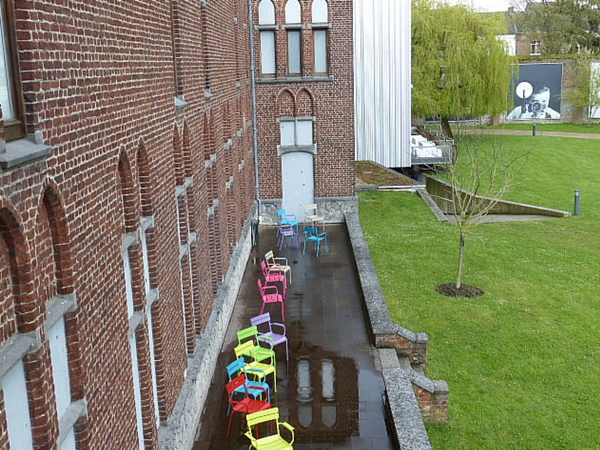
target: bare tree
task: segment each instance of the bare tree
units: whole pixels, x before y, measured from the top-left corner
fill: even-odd
[[[461,148],[456,159],[456,163],[448,166],[446,176],[450,186],[449,197],[444,200],[450,204],[448,208],[457,226],[459,234],[459,250],[457,276],[455,287],[460,291],[462,284],[466,236],[472,233],[473,228],[487,221],[488,217],[510,189],[513,181],[526,162],[529,152],[504,150],[501,142],[496,141],[490,146],[485,143],[481,134],[471,134],[460,137],[457,145]]]

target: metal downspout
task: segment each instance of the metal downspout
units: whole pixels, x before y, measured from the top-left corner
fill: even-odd
[[[258,204],[258,218],[260,219],[262,210],[261,205],[259,178],[258,142],[257,110],[256,89],[255,58],[254,37],[253,4],[253,0],[248,0],[249,16],[249,28],[250,50],[251,79],[252,99],[252,110],[253,132],[253,146],[255,169],[255,185],[256,197]]]

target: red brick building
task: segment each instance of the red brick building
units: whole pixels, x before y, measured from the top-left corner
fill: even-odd
[[[107,1],[103,0],[2,0],[3,52],[0,98],[2,109],[0,157],[0,449],[121,449],[188,448],[193,435],[250,247],[250,220],[258,215],[256,197],[272,200],[262,203],[265,216],[282,202],[282,188],[292,192],[282,179],[282,159],[301,153],[310,156],[314,178],[314,199],[333,210],[333,221],[354,201],[353,141],[352,8],[351,0],[291,0],[273,0],[273,20],[262,24],[258,0],[251,15],[246,0]],[[251,75],[250,28],[255,33],[256,80]],[[273,45],[273,74],[263,57],[270,41]],[[284,141],[299,131],[310,143]],[[258,104],[256,123],[252,120],[254,93]]]
[[[261,214],[268,219],[273,217],[273,212],[281,207],[303,219],[303,205],[317,202],[328,220],[342,221],[341,211],[352,207],[354,191],[354,124],[353,27],[352,16],[353,2],[349,0],[261,0],[258,4],[253,18],[256,26],[255,53],[258,116],[259,120],[258,136],[260,180]]]

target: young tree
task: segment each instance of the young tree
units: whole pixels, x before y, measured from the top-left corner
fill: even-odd
[[[472,117],[481,117],[487,115],[497,115],[507,111],[509,106],[510,72],[511,59],[505,50],[504,43],[496,38],[499,34],[506,34],[505,25],[497,21],[494,16],[478,13],[462,5],[452,6],[432,0],[413,0],[412,21],[412,113],[422,117],[441,117],[443,131],[448,137],[453,138],[453,133],[450,127],[449,118]]]
[[[509,190],[520,169],[526,161],[529,152],[504,151],[500,142],[494,142],[492,146],[485,145],[481,134],[463,136],[459,141],[460,150],[456,163],[447,167],[447,179],[450,186],[449,190],[442,201],[449,203],[448,208],[457,226],[459,237],[459,249],[457,271],[457,277],[455,285],[456,291],[460,293],[462,285],[466,236],[472,233],[475,227],[486,222],[486,218],[492,211]]]

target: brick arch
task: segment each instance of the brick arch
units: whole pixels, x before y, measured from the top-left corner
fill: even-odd
[[[184,176],[187,177],[193,177],[192,164],[191,148],[190,135],[189,128],[187,122],[183,125],[183,143],[182,147]]]
[[[176,185],[184,185],[184,168],[183,153],[181,136],[177,126],[174,126],[173,137],[173,159],[175,174],[175,181]]]
[[[33,331],[40,327],[43,316],[39,313],[42,309],[41,299],[32,293],[33,277],[30,250],[20,224],[22,223],[21,217],[9,201],[0,197],[0,236],[8,252],[7,259],[9,263],[7,274],[11,280],[12,290],[16,318],[17,332],[24,333]]]
[[[294,117],[296,109],[296,100],[292,92],[288,89],[284,89],[278,94],[276,103],[277,105],[277,109],[278,117]]]
[[[151,169],[145,144],[141,139],[136,154],[136,162],[138,174],[138,181],[140,190],[141,210],[142,216],[148,217],[154,215],[154,210],[152,202],[153,194],[153,189],[154,183],[152,183]]]
[[[298,117],[315,116],[315,104],[313,94],[307,88],[303,88],[299,90],[296,96],[296,111]]]
[[[225,144],[232,134],[230,114],[230,110],[228,102],[225,102],[222,108],[222,140]]]
[[[44,210],[48,222],[51,240],[53,255],[57,294],[60,295],[65,295],[73,293],[75,288],[74,284],[73,265],[72,254],[71,256],[70,234],[64,206],[64,200],[56,183],[51,179],[47,179],[40,205]]]
[[[124,233],[130,233],[137,231],[139,217],[137,211],[138,211],[136,198],[134,181],[130,161],[125,151],[122,151],[119,156],[118,169],[118,174],[119,190],[121,194],[123,217],[124,215]]]

